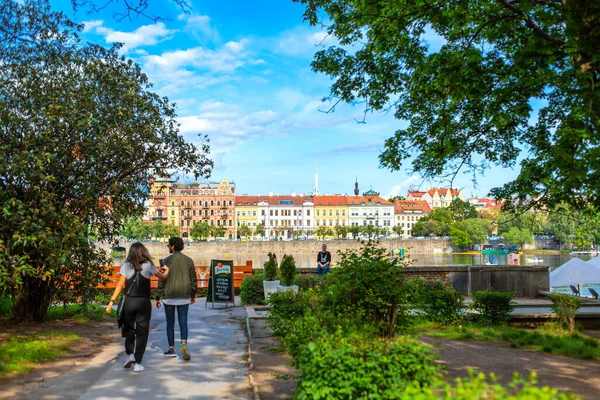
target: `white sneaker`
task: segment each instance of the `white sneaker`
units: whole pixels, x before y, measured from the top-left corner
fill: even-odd
[[[135,362],[135,358],[134,354],[129,354],[127,360],[123,366],[125,368],[130,368]]]
[[[145,369],[144,368],[141,364],[135,363],[133,367],[133,372],[141,372]]]

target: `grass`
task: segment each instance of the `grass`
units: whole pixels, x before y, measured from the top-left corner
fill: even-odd
[[[511,347],[530,349],[560,355],[589,360],[600,360],[600,340],[577,333],[569,333],[549,325],[533,330],[526,330],[504,326],[492,327],[465,326],[459,327],[444,327],[436,324],[426,323],[414,327],[417,334],[459,340],[502,341],[507,342]]]
[[[58,320],[71,319],[77,322],[85,323],[92,321],[101,321],[107,315],[104,306],[89,304],[85,307],[80,304],[73,304],[65,307],[63,306],[51,306],[47,315],[47,320]],[[111,316],[116,316],[116,311],[112,310]]]
[[[0,377],[15,373],[21,373],[33,370],[36,364],[53,360],[67,352],[71,344],[80,339],[78,335],[66,333],[51,333],[49,334],[30,336],[22,336],[10,335],[5,343],[0,345]]]

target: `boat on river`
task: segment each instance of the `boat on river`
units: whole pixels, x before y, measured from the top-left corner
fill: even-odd
[[[534,263],[538,263],[543,262],[543,259],[539,257],[535,257],[531,258],[526,258],[526,262]]]

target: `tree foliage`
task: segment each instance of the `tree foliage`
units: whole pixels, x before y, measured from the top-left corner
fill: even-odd
[[[198,176],[208,176],[213,163],[207,157],[209,147],[203,138],[198,146],[186,142],[179,133],[174,106],[169,100],[150,91],[151,85],[137,64],[118,55],[118,45],[107,48],[79,41],[78,33],[83,27],[73,23],[62,14],[52,12],[46,0],[29,0],[22,2],[5,1],[0,3],[0,144],[3,156],[0,161],[0,287],[14,298],[14,314],[21,318],[43,321],[51,300],[67,301],[85,293],[101,279],[108,261],[100,251],[88,243],[88,233],[93,230],[99,237],[113,237],[126,217],[142,214],[152,176],[166,177],[169,170],[176,169]]]
[[[425,178],[453,177],[462,167],[476,174],[493,165],[512,169],[520,162],[520,171],[516,179],[492,190],[492,195],[503,199],[516,198],[516,202],[505,202],[505,208],[516,205],[546,207],[565,202],[581,208],[588,202],[600,207],[600,90],[600,2],[593,0],[567,1],[529,1],[483,0],[461,2],[418,0],[296,0],[305,6],[304,18],[314,25],[323,23],[336,44],[317,52],[312,63],[313,70],[332,77],[330,98],[352,104],[363,103],[366,112],[393,110],[396,119],[408,121],[408,126],[395,132],[386,142],[380,161],[383,166],[396,171],[412,159],[412,170]],[[437,35],[442,44],[439,49],[430,47],[427,38]]]

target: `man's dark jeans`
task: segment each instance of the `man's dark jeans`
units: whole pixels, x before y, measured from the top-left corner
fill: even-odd
[[[189,304],[175,306],[166,304],[164,305],[167,323],[167,334],[169,347],[174,347],[174,336],[175,314],[175,309],[177,309],[177,313],[179,326],[180,330],[181,341],[187,341],[188,335],[188,316]]]
[[[319,263],[317,266],[317,274],[321,275],[322,274],[326,274],[328,272],[330,265],[328,264],[322,267],[321,266]]]

